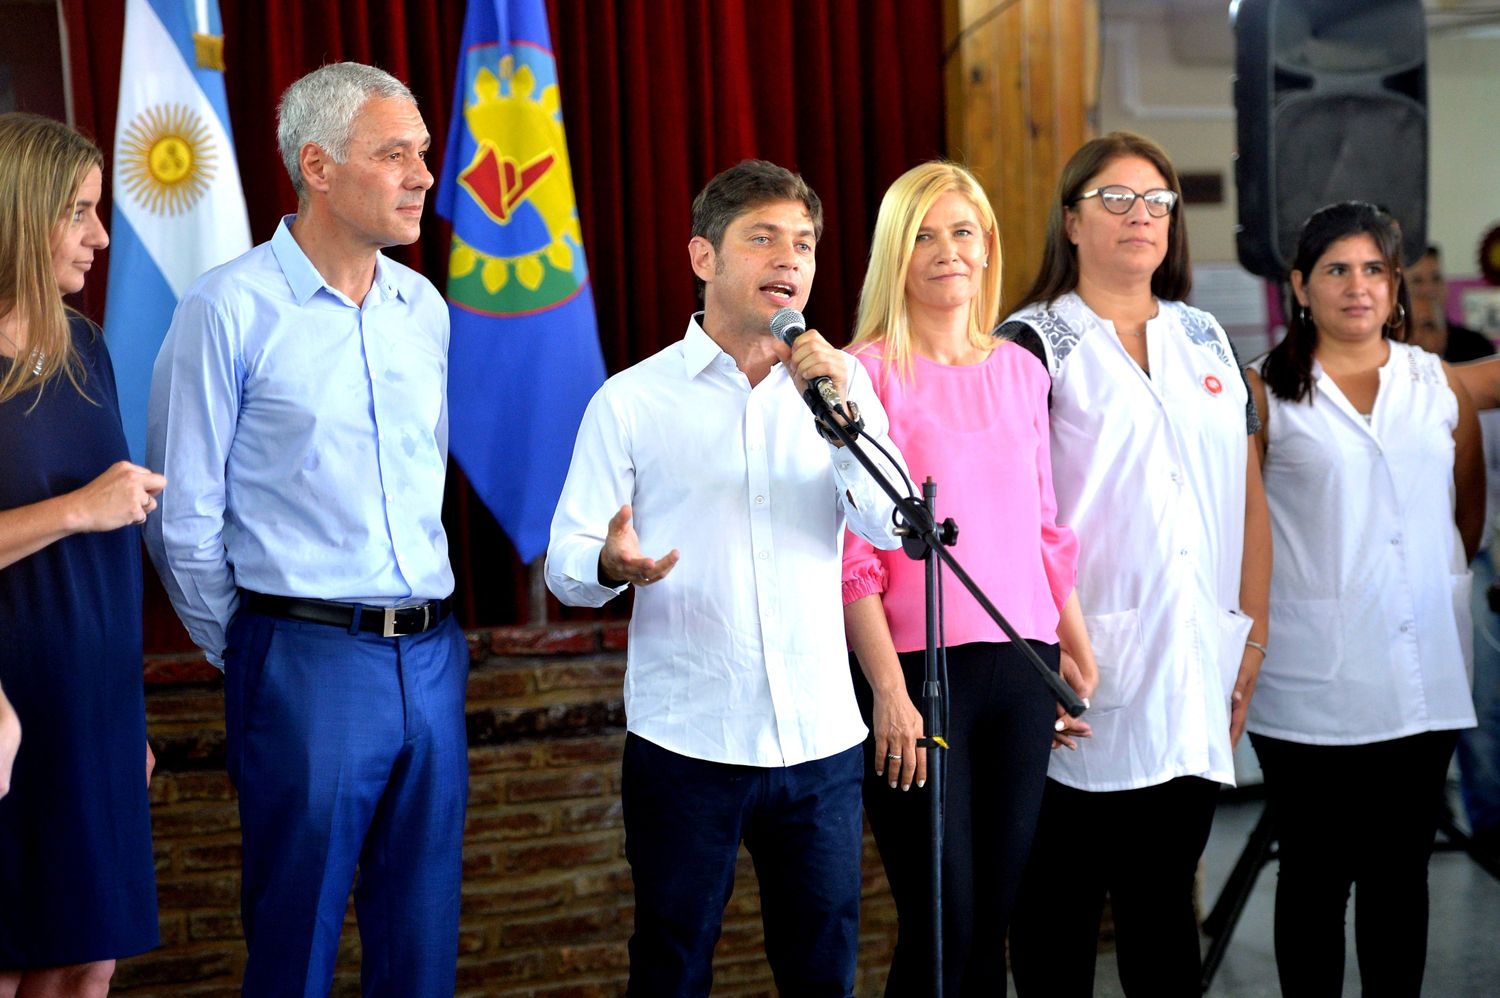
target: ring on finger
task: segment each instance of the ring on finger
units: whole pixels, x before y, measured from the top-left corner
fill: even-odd
[[[902,755],[894,753],[888,753],[887,758],[898,761],[902,760]]]

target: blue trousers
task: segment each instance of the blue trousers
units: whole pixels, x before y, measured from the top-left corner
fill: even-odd
[[[452,996],[455,986],[463,829],[467,798],[467,743],[464,710],[468,657],[463,634],[452,619],[422,635],[388,638],[241,611],[230,626],[225,660],[227,743],[230,776],[238,791],[243,840],[242,917],[249,954],[243,988],[245,996],[324,996],[329,993],[349,891],[353,887],[363,952],[361,975],[364,996]]]
[[[635,998],[696,998],[710,994],[713,952],[733,887],[737,855],[742,840],[753,859],[759,883],[767,955],[781,995],[846,997],[852,993],[857,958],[862,818],[860,793],[862,749],[858,745],[831,757],[784,768],[734,766],[684,757],[632,734],[627,736],[623,763],[622,796],[627,855],[635,885],[635,922],[630,944],[629,995]]]
[[[1486,592],[1496,573],[1490,549],[1478,553],[1471,566],[1474,573],[1471,606],[1474,624],[1474,652],[1473,693],[1478,727],[1460,732],[1458,739],[1458,758],[1464,804],[1474,834],[1500,844],[1500,615],[1490,611]]]

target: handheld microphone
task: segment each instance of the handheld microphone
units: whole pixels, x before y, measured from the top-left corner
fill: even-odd
[[[806,321],[801,312],[793,307],[782,307],[770,319],[771,333],[790,347],[798,337],[806,331]],[[835,411],[843,412],[843,402],[829,376],[819,376],[810,382],[804,397],[816,413],[820,407],[817,400],[821,400],[822,406]]]

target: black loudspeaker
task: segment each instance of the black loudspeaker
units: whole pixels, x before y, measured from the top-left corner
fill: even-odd
[[[1310,214],[1329,203],[1351,199],[1370,201],[1386,208],[1402,225],[1406,261],[1418,260],[1426,245],[1428,158],[1426,31],[1421,0],[1240,0],[1235,17],[1236,67],[1234,94],[1237,117],[1238,256],[1244,268],[1263,277],[1285,278],[1291,264],[1300,227]]]

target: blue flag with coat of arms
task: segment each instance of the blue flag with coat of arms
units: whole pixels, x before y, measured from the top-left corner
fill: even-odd
[[[112,182],[111,250],[104,328],[115,369],[122,420],[133,461],[144,461],[147,404],[153,365],[180,295],[204,272],[247,251],[251,245],[247,213],[232,142],[225,94],[222,31],[217,0],[127,0]]]
[[[568,467],[577,429],[587,403],[604,380],[604,369],[565,136],[544,0],[470,0],[456,75],[454,105],[435,208],[453,227],[447,295],[452,325],[449,361],[450,450],[525,562],[545,552],[553,513]]]

